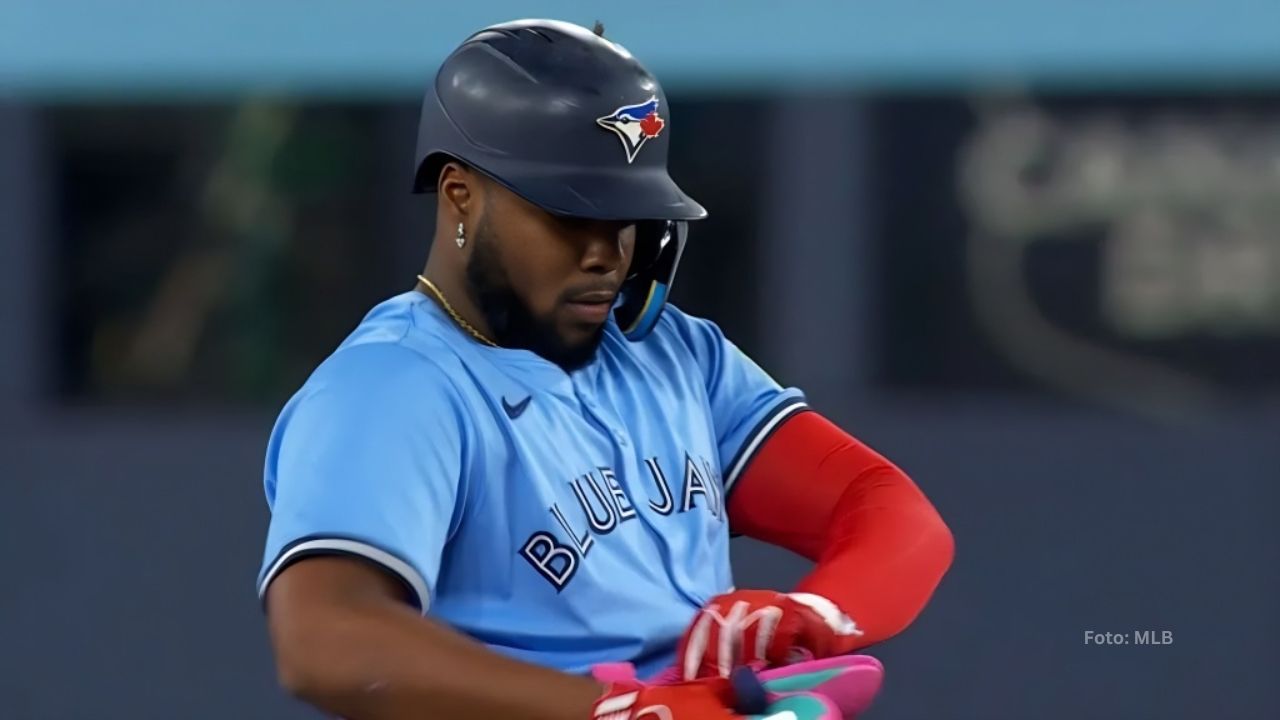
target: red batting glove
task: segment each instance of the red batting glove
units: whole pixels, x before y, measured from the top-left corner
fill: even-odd
[[[647,718],[654,720],[742,720],[746,713],[764,713],[765,707],[743,707],[740,714],[733,706],[743,704],[729,679],[719,677],[665,685],[653,685],[642,683],[632,678],[617,678],[609,684],[604,695],[593,705],[592,720],[643,720]],[[764,703],[764,691],[761,687],[756,703]]]
[[[768,704],[766,712],[774,713],[796,708],[797,703],[786,699],[798,695],[810,698],[801,702],[810,709],[826,704],[827,720],[854,720],[871,705],[883,683],[884,667],[876,658],[866,655],[846,655],[794,663],[756,673],[747,668],[734,670],[735,676],[746,674],[761,686]],[[592,676],[602,683],[636,681],[635,666],[625,661],[593,665]],[[649,680],[651,684],[674,684],[680,682],[678,668],[671,666]],[[812,712],[800,712],[794,720],[823,720],[814,717]],[[738,685],[745,685],[742,677],[735,677]],[[738,712],[755,709],[739,707]],[[754,695],[758,701],[759,693],[747,692]],[[759,717],[759,712],[749,712]]]
[[[738,590],[712,598],[697,614],[679,642],[677,660],[682,677],[687,680],[706,677],[727,677],[734,668],[743,665],[781,665],[807,658],[822,658],[849,651],[857,637],[863,634],[852,620],[827,598],[807,593],[782,593],[764,590]]]

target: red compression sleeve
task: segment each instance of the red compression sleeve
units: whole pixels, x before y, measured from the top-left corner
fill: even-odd
[[[728,507],[730,524],[734,531],[790,550],[818,563],[795,590],[825,596],[851,617],[863,633],[840,650],[845,653],[889,638],[907,627],[921,612],[950,565],[954,551],[951,533],[926,497],[903,471],[817,413],[809,410],[784,421],[765,442],[733,488]]]

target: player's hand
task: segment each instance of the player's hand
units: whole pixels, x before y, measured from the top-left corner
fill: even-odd
[[[801,662],[758,672],[753,675],[764,689],[769,712],[782,712],[784,697],[798,695],[817,695],[831,703],[845,720],[855,720],[872,704],[882,685],[884,670],[882,665],[876,658],[866,655],[844,655],[825,659]],[[635,667],[629,662],[598,664],[592,670],[593,676],[602,683],[634,682],[637,678]],[[673,666],[649,679],[649,683],[656,685],[681,684],[678,670]],[[795,704],[801,700],[787,701]]]
[[[657,720],[732,720],[740,715],[733,707],[738,700],[728,679],[716,678],[665,685],[648,685],[633,678],[616,680],[608,685],[604,694],[593,706],[593,720],[639,720],[651,716]]]
[[[782,694],[767,692],[759,677],[744,667],[727,679],[720,677],[658,685],[638,682],[629,671],[618,672],[616,667],[612,673],[613,677],[604,694],[593,707],[592,720],[745,720],[749,718],[768,720],[777,717],[786,717],[792,720],[842,720],[841,709],[826,696],[817,693],[801,692]]]
[[[679,642],[677,660],[682,678],[688,680],[705,677],[727,677],[734,668],[745,665],[776,666],[811,658],[822,658],[848,651],[854,640],[862,634],[854,622],[831,601],[818,595],[799,593],[790,594],[764,590],[739,590],[714,597],[698,612]]]

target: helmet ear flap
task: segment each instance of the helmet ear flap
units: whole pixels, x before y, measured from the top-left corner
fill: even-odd
[[[635,227],[635,243],[627,278],[632,278],[649,270],[658,258],[667,229],[668,221],[657,221],[648,220],[636,222]]]
[[[654,248],[653,260],[643,267],[633,258],[632,273],[624,283],[620,292],[621,300],[614,310],[615,319],[626,337],[634,342],[648,335],[656,324],[666,303],[670,286],[674,279],[685,244],[687,235],[687,221],[659,221],[656,227],[657,235],[651,234],[643,240]],[[637,225],[637,248],[641,245],[641,226]]]

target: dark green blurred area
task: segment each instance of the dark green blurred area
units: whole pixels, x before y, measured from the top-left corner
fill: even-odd
[[[415,104],[314,103],[265,100],[225,106],[56,106],[46,110],[61,244],[59,268],[70,273],[56,287],[61,294],[59,393],[71,401],[135,403],[261,404],[281,401],[377,300],[411,287],[429,249],[435,199],[408,194]],[[699,227],[682,282],[682,297],[713,311],[718,299],[746,313],[737,319],[739,335],[750,332],[749,294],[734,291],[751,285],[755,232],[749,211],[758,201],[759,154],[735,150],[763,145],[762,128],[730,122],[733,118],[761,114],[758,100],[721,100],[678,107],[686,131],[677,142],[677,175],[718,211]]]

